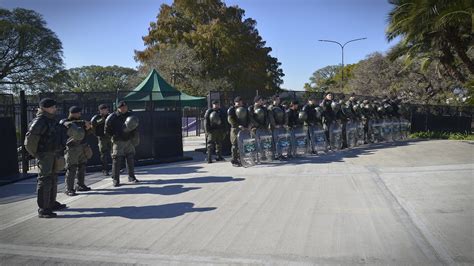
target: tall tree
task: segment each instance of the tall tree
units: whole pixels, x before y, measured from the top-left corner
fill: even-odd
[[[425,71],[421,71],[421,60],[416,60],[408,67],[404,65],[403,61],[399,59],[392,61],[386,56],[379,53],[374,53],[358,63],[354,69],[352,78],[349,81],[349,92],[353,92],[360,95],[367,95],[383,97],[386,96],[396,96],[400,97],[407,102],[427,104],[427,103],[438,104],[442,104],[446,103],[446,99],[453,96],[453,89],[460,86],[459,82],[451,78],[441,76],[434,65],[429,66]]]
[[[20,87],[34,90],[40,88],[44,89],[45,84],[55,75],[62,70],[63,66],[62,55],[62,46],[61,42],[53,31],[46,27],[46,23],[41,15],[31,10],[16,8],[11,11],[4,9],[0,9],[0,86],[4,88]]]
[[[179,43],[179,44],[165,47],[155,53],[148,59],[142,63],[139,69],[141,75],[144,76],[148,74],[150,70],[155,69],[159,72],[161,76],[171,84],[180,90],[190,95],[205,96],[210,91],[215,91],[230,90],[230,83],[224,78],[218,78],[214,79],[208,78],[202,75],[204,67],[204,62],[200,59],[195,51],[184,43]]]
[[[278,90],[282,82],[283,73],[278,60],[270,55],[271,48],[267,47],[256,28],[256,21],[250,18],[244,19],[245,11],[236,6],[227,7],[221,0],[196,1],[192,0],[175,0],[172,5],[162,5],[156,22],[150,23],[148,35],[143,37],[146,49],[142,51],[136,51],[136,59],[142,63],[150,60],[157,53],[170,47],[183,43],[195,51],[199,60],[203,63],[202,71],[194,77],[206,80],[218,80],[224,78],[230,85],[233,90],[242,91],[266,90],[273,91]]]
[[[416,59],[421,59],[422,63],[421,68],[426,69],[431,62],[435,61],[441,64],[448,74],[460,81],[466,81],[466,74],[459,68],[464,68],[468,70],[471,75],[474,74],[474,58],[469,55],[468,50],[473,48],[474,41],[473,24],[474,2],[471,0],[389,0],[394,6],[389,15],[389,25],[386,32],[389,41],[401,36],[401,41],[392,51],[390,55],[392,60],[404,55],[405,61],[408,65]]]
[[[315,71],[309,79],[311,81],[303,86],[306,91],[320,92],[330,91],[335,92],[346,92],[347,90],[346,86],[348,81],[352,76],[352,72],[356,64],[349,64],[344,66],[344,86],[342,86],[342,69],[341,65],[332,65],[324,67]]]

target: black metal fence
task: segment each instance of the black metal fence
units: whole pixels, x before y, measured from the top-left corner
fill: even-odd
[[[15,122],[14,102],[14,98],[12,94],[0,94],[0,146],[2,151],[0,154],[0,176],[7,176],[17,174],[19,171],[17,165],[18,156],[17,155],[17,149],[16,140],[17,138],[14,120]]]
[[[204,133],[203,121],[203,117],[206,110],[206,108],[203,108],[193,107],[191,108],[183,108],[182,117],[182,133],[183,137],[195,136],[199,136]]]
[[[0,119],[4,117],[10,122],[1,120],[0,124],[2,134],[8,131],[9,137],[2,136],[5,143],[1,143],[3,148],[8,142],[15,149],[8,154],[2,153],[1,163],[2,167],[6,165],[7,159],[15,158],[8,165],[13,167],[17,173],[19,168],[24,174],[36,165],[36,161],[30,158],[22,148],[22,141],[27,129],[27,125],[35,116],[38,110],[38,103],[42,98],[49,97],[57,100],[57,119],[67,118],[69,108],[74,105],[81,107],[83,119],[90,120],[98,111],[98,105],[105,104],[110,105],[110,110],[114,111],[117,101],[126,100],[129,106],[140,121],[139,131],[140,135],[140,144],[136,149],[136,160],[171,160],[176,157],[183,157],[182,138],[182,121],[183,111],[180,104],[180,93],[170,93],[162,94],[147,92],[139,92],[121,91],[119,92],[98,92],[76,93],[69,92],[61,93],[43,93],[25,96],[23,92],[19,97],[11,94],[0,94]],[[88,163],[90,165],[100,165],[100,161],[97,140],[94,135],[89,135],[86,140],[95,153]],[[1,171],[0,177],[5,175],[5,171]]]

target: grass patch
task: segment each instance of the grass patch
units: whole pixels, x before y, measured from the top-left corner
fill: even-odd
[[[448,132],[432,131],[423,131],[421,132],[417,132],[410,134],[410,138],[434,139],[440,139],[459,140],[474,140],[474,134],[462,133],[452,133]]]

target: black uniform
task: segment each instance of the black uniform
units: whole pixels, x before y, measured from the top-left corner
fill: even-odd
[[[298,110],[294,110],[290,108],[286,112],[286,117],[287,121],[286,124],[290,129],[295,127],[298,126],[302,125],[302,124],[299,118],[299,112]]]
[[[316,124],[317,123],[316,110],[315,111],[316,106],[315,104],[311,104],[307,103],[302,109],[307,115],[307,118],[305,122],[305,125],[310,126],[312,126]]]
[[[324,99],[321,103],[320,106],[321,106],[323,110],[322,117],[322,121],[324,129],[326,134],[326,138],[329,139],[329,131],[330,125],[335,119],[335,114],[332,109],[331,106],[331,105],[333,101],[331,100]]]

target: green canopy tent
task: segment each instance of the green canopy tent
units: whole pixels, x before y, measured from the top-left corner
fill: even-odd
[[[151,104],[154,108],[173,107],[205,107],[207,104],[206,97],[197,97],[185,94],[177,90],[164,80],[154,68],[143,81],[132,91],[123,98],[132,109],[144,109]]]

